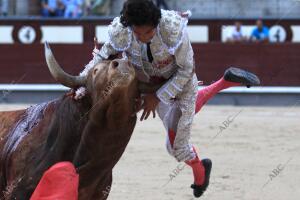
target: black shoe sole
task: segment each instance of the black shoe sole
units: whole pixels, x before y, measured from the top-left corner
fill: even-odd
[[[197,198],[201,197],[203,193],[204,193],[207,188],[209,184],[210,175],[212,166],[212,161],[209,159],[204,159],[201,161],[205,169],[205,179],[204,184],[200,186],[193,184],[191,186],[192,190],[193,188],[193,193],[196,198]]]
[[[225,71],[224,75],[224,79],[227,81],[235,82],[236,83],[240,83],[248,87],[253,86],[260,85],[260,81],[258,77],[254,74],[252,73],[239,68],[231,67]]]

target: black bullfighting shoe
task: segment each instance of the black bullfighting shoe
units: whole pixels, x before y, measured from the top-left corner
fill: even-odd
[[[227,69],[224,74],[224,79],[227,81],[238,83],[239,83],[248,87],[248,88],[251,86],[255,86],[260,84],[260,81],[258,77],[254,74],[245,70],[239,68],[231,67]]]
[[[201,185],[192,184],[191,187],[193,189],[193,193],[196,198],[199,198],[204,193],[207,188],[209,184],[210,175],[212,166],[212,161],[209,159],[204,159],[201,161],[205,169],[205,179],[203,184]]]

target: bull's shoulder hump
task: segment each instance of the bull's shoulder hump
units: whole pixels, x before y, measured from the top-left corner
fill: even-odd
[[[179,46],[182,42],[183,35],[185,30],[188,23],[188,17],[182,17],[178,12],[170,10],[161,10],[162,16],[159,25],[158,24],[159,32],[162,41],[168,48],[170,52],[170,53],[174,54],[175,51]]]
[[[108,27],[108,29],[109,41],[112,47],[117,51],[123,51],[127,50],[130,46],[132,41],[132,32],[130,28],[128,27],[124,27],[120,21],[120,17],[116,17],[111,23]]]

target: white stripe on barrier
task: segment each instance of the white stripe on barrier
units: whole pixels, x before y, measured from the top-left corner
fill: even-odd
[[[79,26],[64,26],[46,25],[41,26],[42,36],[42,44],[46,40],[51,43],[82,44],[83,42],[83,26],[77,25]],[[208,31],[209,27],[206,25],[188,25],[187,30],[189,34],[190,39],[192,43],[205,43],[209,42]],[[0,44],[13,44],[14,42],[12,36],[13,26],[5,25],[0,27]],[[109,26],[104,25],[100,25],[95,27],[96,35],[98,38],[100,43],[103,43],[108,40],[108,35],[107,31]],[[234,27],[233,25],[223,25],[221,29],[221,40],[224,42],[231,34]],[[300,42],[300,25],[291,25],[293,35],[292,42]],[[243,25],[242,29],[247,37],[250,35],[252,30],[255,26]]]
[[[48,26],[44,25],[46,26],[41,26],[42,36],[41,43],[43,43],[46,41],[50,43],[63,43],[78,44],[82,44],[83,42],[83,27],[81,26]]]
[[[292,31],[293,35],[292,42],[300,42],[300,26],[291,26]]]
[[[243,87],[232,87],[234,88],[230,88],[220,92],[223,93],[269,93],[294,94],[300,94],[300,87],[253,87],[249,88]],[[66,91],[70,89],[66,87],[58,84],[0,84],[0,90],[3,91]],[[206,86],[199,86],[199,89],[201,89]]]
[[[96,33],[95,33],[99,43],[106,43],[104,42],[109,41],[108,30],[108,26],[96,26]]]
[[[245,86],[243,87],[235,87],[227,89],[223,91],[220,92],[223,93],[255,93],[278,94],[300,94],[300,87],[279,87],[273,86],[275,87],[269,86],[260,86],[248,88]]]
[[[13,27],[14,26],[0,26],[0,44],[13,44],[14,42],[12,37]]]
[[[235,26],[233,25],[223,25],[221,29],[221,40],[222,42],[226,42],[228,39],[232,38],[232,34],[235,28]],[[241,29],[243,36],[247,37],[248,39],[251,35],[252,31],[255,27],[254,25],[243,25],[241,28]]]
[[[56,84],[0,84],[0,90],[13,91],[66,91],[70,88],[68,88],[62,85]]]
[[[209,42],[209,35],[208,26],[202,25],[190,25],[188,26],[187,27],[187,31],[189,35],[189,38],[192,43],[205,43]]]
[[[192,43],[205,43],[209,42],[209,39],[208,34],[209,36],[208,30],[208,26],[204,25],[188,25],[187,27],[187,31],[189,35],[189,38]],[[101,43],[108,41],[108,26],[100,25],[98,26],[96,26],[96,37],[98,38],[98,42]]]

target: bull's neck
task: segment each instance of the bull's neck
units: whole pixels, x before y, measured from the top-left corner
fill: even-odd
[[[131,115],[132,115],[134,111],[133,108],[134,102],[134,98],[132,97],[127,96],[127,94],[119,94],[116,98],[112,99],[111,98],[111,102],[109,102],[108,107],[105,114],[107,119],[109,119],[108,122],[113,122],[115,125],[120,123],[124,123],[131,119],[132,118]]]
[[[101,169],[100,174],[106,169],[111,170],[120,158],[128,143],[133,132],[136,121],[136,116],[132,117],[132,112],[134,112],[134,105],[137,92],[132,90],[128,91],[122,91],[122,92],[112,96],[109,101],[102,105],[94,105],[94,108],[90,114],[88,123],[83,134],[83,139],[85,142],[80,145],[74,162],[76,167],[79,167],[79,172],[84,174],[84,171],[94,171],[89,168],[96,166],[97,169]],[[85,183],[88,185],[92,180],[89,180]],[[85,178],[81,177],[83,183]],[[89,165],[84,166],[88,161]],[[95,155],[103,155],[101,156],[95,157]],[[110,156],[107,160],[105,156]],[[96,175],[94,179],[98,179]]]
[[[91,117],[93,121],[98,122],[97,124],[102,127],[106,129],[106,128],[111,130],[115,129],[119,129],[127,123],[131,121],[136,119],[135,114],[133,118],[134,110],[135,99],[137,96],[137,90],[133,90],[128,88],[122,90],[116,91],[103,101],[99,101],[99,106],[95,106],[95,108]]]

